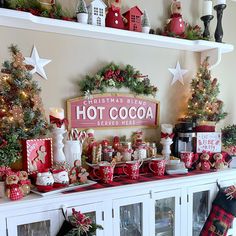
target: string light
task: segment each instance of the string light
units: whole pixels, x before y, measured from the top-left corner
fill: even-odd
[[[5,75],[2,77],[4,81],[7,81],[9,78],[9,76]]]
[[[27,95],[23,90],[21,93],[26,99]]]

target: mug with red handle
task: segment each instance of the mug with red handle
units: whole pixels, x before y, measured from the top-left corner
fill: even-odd
[[[113,182],[114,168],[116,166],[108,162],[104,162],[104,163],[99,164],[99,168],[96,168],[93,170],[94,176],[100,180],[105,183],[110,184]]]
[[[127,161],[123,167],[123,171],[130,179],[135,180],[139,178],[139,170],[143,162],[143,160],[136,160],[132,161]]]
[[[193,165],[197,160],[197,154],[196,156],[193,152],[187,151],[182,151],[181,153],[180,151],[180,156],[181,162],[182,160],[185,164],[185,166],[187,169],[191,169]]]
[[[155,158],[151,159],[151,160],[149,164],[149,168],[153,174],[159,176],[163,176],[165,174],[166,160],[163,158]]]

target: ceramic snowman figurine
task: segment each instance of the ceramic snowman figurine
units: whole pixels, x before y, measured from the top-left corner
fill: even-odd
[[[183,34],[184,34],[185,30],[185,23],[182,18],[182,11],[181,2],[178,0],[173,0],[171,6],[171,16],[169,20],[168,19],[167,27],[167,31],[170,33],[172,33],[179,36]]]
[[[69,185],[69,177],[67,171],[63,170],[53,170],[54,186],[55,188],[64,187]]]
[[[38,191],[42,192],[46,192],[52,190],[53,188],[54,181],[52,173],[47,170],[43,172],[37,174],[36,185],[36,186],[38,190]]]

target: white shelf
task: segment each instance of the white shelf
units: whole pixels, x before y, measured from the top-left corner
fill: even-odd
[[[229,44],[211,42],[203,40],[194,40],[194,41],[169,37],[154,35],[147,34],[116,29],[83,24],[79,23],[40,17],[35,16],[30,13],[0,8],[0,25],[3,26],[32,30],[46,32],[56,33],[97,39],[119,42],[142,45],[164,48],[197,52],[201,52],[201,58],[205,58],[208,54],[211,58],[211,62],[212,66],[216,65],[220,62],[222,53],[226,53],[230,52],[234,50],[234,46]]]

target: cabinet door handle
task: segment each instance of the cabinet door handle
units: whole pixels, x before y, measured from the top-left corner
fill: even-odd
[[[182,203],[182,200],[180,196],[179,198],[179,205],[183,204]]]
[[[189,194],[187,194],[187,201],[189,204]]]
[[[104,211],[102,211],[102,221],[104,221]]]
[[[150,199],[154,198],[153,197],[153,193],[152,190],[149,191]]]
[[[112,209],[112,218],[114,218],[114,209]]]

